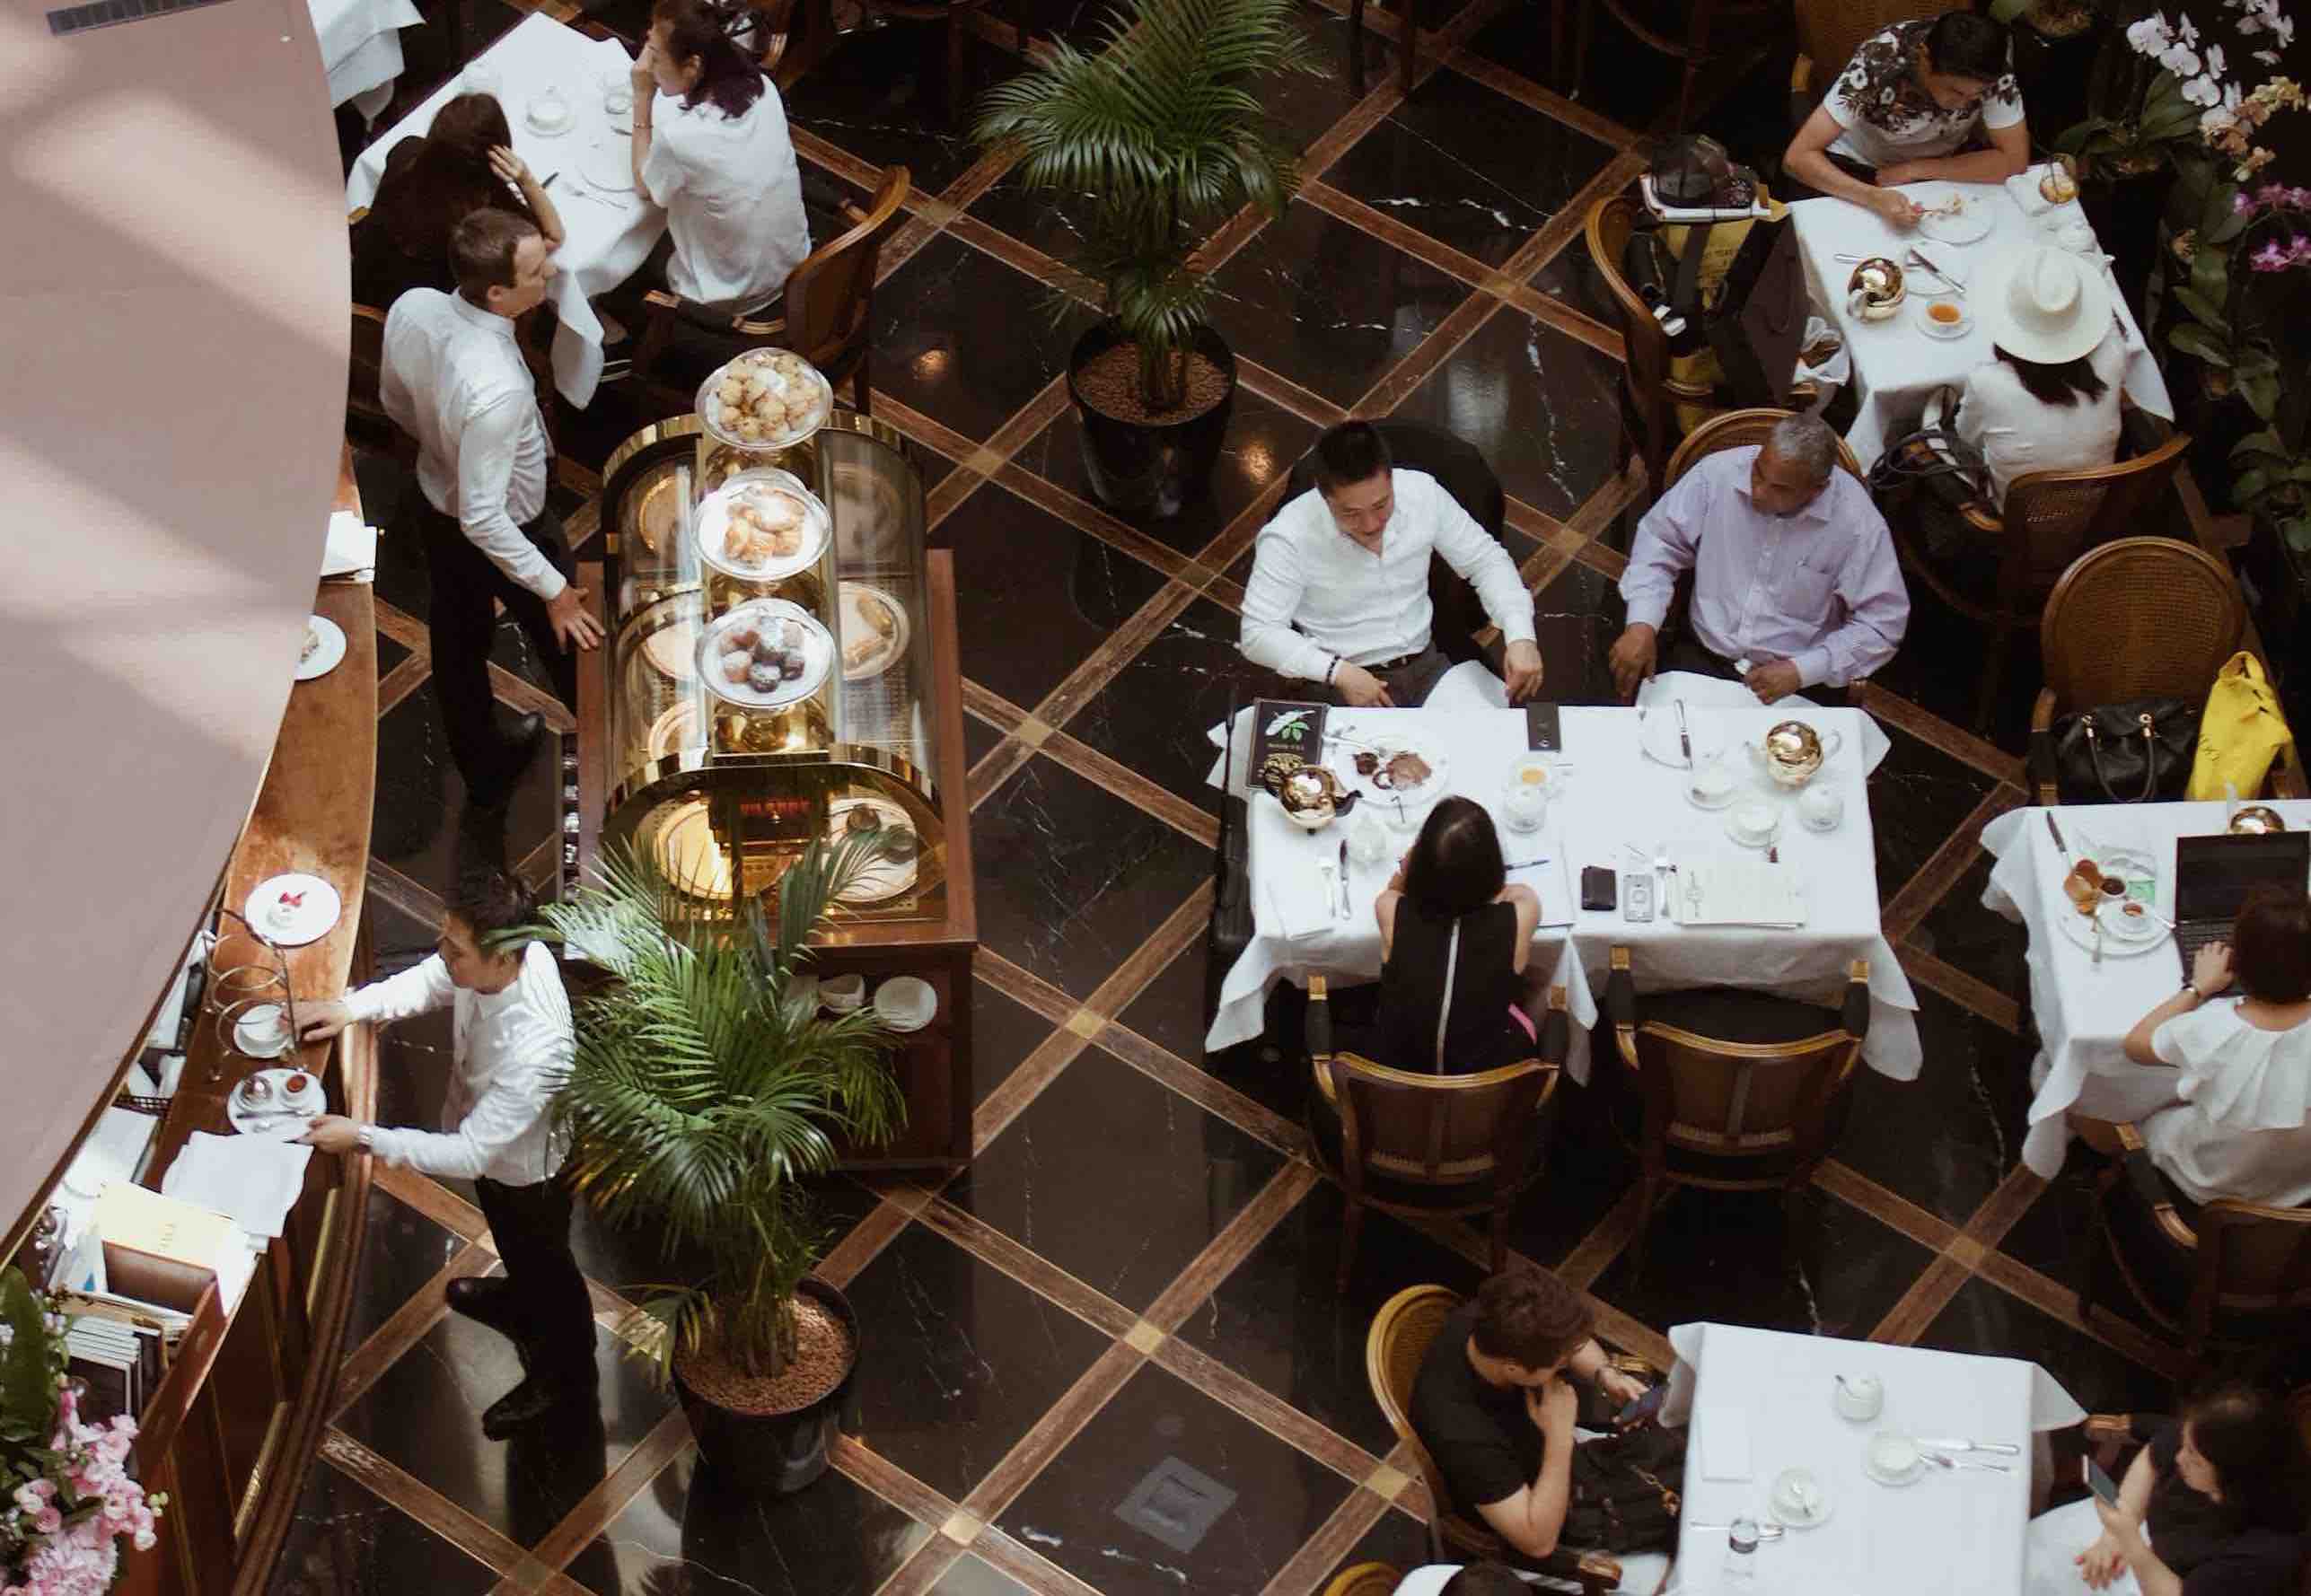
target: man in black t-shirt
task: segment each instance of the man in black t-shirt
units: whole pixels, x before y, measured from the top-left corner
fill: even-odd
[[[1594,1315],[1581,1296],[1545,1270],[1522,1268],[1488,1278],[1476,1298],[1449,1316],[1424,1358],[1412,1389],[1409,1419],[1444,1478],[1453,1510],[1478,1516],[1525,1559],[1545,1558],[1555,1550],[1568,1502],[1577,1380],[1593,1384],[1615,1405],[1633,1400],[1646,1387],[1609,1365],[1591,1334]]]

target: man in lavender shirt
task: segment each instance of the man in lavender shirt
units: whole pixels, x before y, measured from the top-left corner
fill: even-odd
[[[1808,689],[1841,691],[1890,660],[1905,631],[1910,605],[1888,529],[1864,484],[1838,468],[1835,436],[1819,417],[1797,414],[1779,422],[1762,447],[1721,451],[1699,460],[1639,522],[1621,587],[1630,622],[1609,655],[1616,687],[1626,699],[1659,668],[1742,678],[1762,704]],[[1665,658],[1657,660],[1657,634],[1680,572],[1695,574],[1688,625]]]

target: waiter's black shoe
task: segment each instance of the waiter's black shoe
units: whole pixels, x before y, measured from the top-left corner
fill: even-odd
[[[589,1381],[537,1372],[529,1374],[515,1387],[484,1411],[481,1423],[484,1435],[490,1440],[504,1440],[515,1432],[558,1412],[597,1399],[595,1387]]]
[[[481,811],[501,811],[508,805],[518,783],[550,734],[544,716],[534,711],[519,716],[505,740],[496,770],[475,782],[468,792],[469,805]]]

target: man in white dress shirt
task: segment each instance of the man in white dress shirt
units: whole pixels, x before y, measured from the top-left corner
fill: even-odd
[[[1640,520],[1619,589],[1627,604],[1628,626],[1610,653],[1615,686],[1626,699],[1659,667],[1741,680],[1766,705],[1808,688],[1842,689],[1890,660],[1905,632],[1910,604],[1889,531],[1864,485],[1838,466],[1836,436],[1818,417],[1807,413],[1784,418],[1762,447],[1719,451],[1699,460]],[[1695,574],[1686,634],[1667,660],[1657,660],[1657,635],[1681,571]]]
[[[583,607],[583,592],[571,585],[558,519],[547,504],[549,445],[532,376],[515,340],[514,320],[543,301],[556,269],[535,224],[506,212],[487,208],[462,218],[452,234],[451,253],[458,293],[413,288],[396,300],[386,320],[379,394],[386,412],[420,444],[417,478],[429,510],[421,513],[431,583],[429,626],[432,677],[452,753],[474,806],[488,811],[505,805],[544,727],[539,716],[528,716],[511,740],[497,731],[487,668],[496,625],[493,599],[523,626],[564,703],[576,706],[575,649],[597,646],[602,630]]]
[[[1282,675],[1320,682],[1335,702],[1359,706],[1418,707],[1452,663],[1431,639],[1430,557],[1437,554],[1472,586],[1503,638],[1506,682],[1511,701],[1523,701],[1540,687],[1543,666],[1534,639],[1533,601],[1507,554],[1429,474],[1393,467],[1386,441],[1369,422],[1351,421],[1325,432],[1314,450],[1315,487],[1285,504],[1260,533],[1242,611],[1241,649],[1245,657]]]
[[[555,958],[541,942],[509,943],[506,934],[531,921],[534,908],[519,882],[499,871],[467,875],[443,917],[436,953],[407,971],[303,1011],[302,1035],[307,1042],[326,1039],[356,1022],[385,1023],[449,1005],[453,1008],[453,1065],[439,1131],[372,1126],[335,1115],[320,1116],[301,1139],[330,1154],[362,1153],[436,1176],[471,1179],[505,1275],[454,1279],[445,1289],[450,1307],[509,1336],[521,1354],[525,1378],[482,1415],[484,1434],[496,1440],[592,1391],[595,1378],[590,1296],[570,1245],[571,1195],[558,1176],[565,1152],[549,1117],[553,1095],[567,1074],[575,1045],[572,1014]]]

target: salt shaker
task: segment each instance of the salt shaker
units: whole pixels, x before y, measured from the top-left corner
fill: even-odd
[[[1759,1524],[1746,1514],[1733,1518],[1727,1529],[1727,1547],[1720,1584],[1721,1589],[1729,1592],[1750,1593],[1756,1590],[1756,1552],[1760,1539]]]

